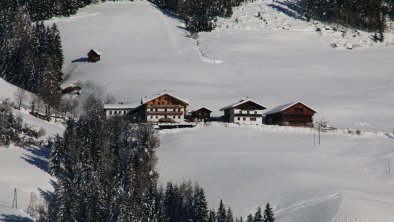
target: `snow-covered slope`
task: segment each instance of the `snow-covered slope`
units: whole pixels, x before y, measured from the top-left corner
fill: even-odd
[[[95,83],[96,87],[89,88],[95,94],[112,94],[117,100],[127,103],[138,103],[142,97],[166,90],[188,100],[193,108],[204,106],[214,110],[214,115],[221,115],[219,109],[247,95],[268,108],[294,101],[301,100],[317,111],[316,120],[325,117],[331,125],[344,129],[348,127],[373,131],[392,132],[394,123],[393,103],[394,99],[393,62],[394,51],[381,47],[350,50],[334,49],[329,46],[336,34],[324,29],[320,35],[314,28],[322,24],[308,24],[279,11],[270,4],[289,8],[284,3],[259,0],[236,9],[232,18],[219,20],[219,27],[211,33],[201,33],[198,40],[186,38],[183,24],[171,16],[167,16],[145,1],[107,3],[90,6],[80,10],[77,15],[69,18],[56,18],[49,21],[57,23],[61,32],[65,57],[66,86],[78,81]],[[206,190],[212,208],[222,197],[238,216],[247,214],[269,200],[275,208],[279,221],[393,221],[393,175],[386,173],[388,159],[393,158],[392,141],[379,133],[359,136],[349,136],[342,133],[323,135],[322,146],[313,148],[313,132],[289,128],[264,127],[260,129],[218,126],[188,130],[175,134],[161,134],[162,146],[159,151],[159,166],[161,181],[190,179],[200,183]],[[35,164],[45,160],[40,150],[12,147],[0,150],[0,195],[1,199],[0,220],[16,214],[23,218],[23,213],[9,209],[9,197],[16,186],[20,187],[21,209],[28,205],[30,192],[39,188],[50,189],[48,174]],[[103,53],[102,60],[97,63],[85,63],[86,52],[94,47]],[[12,98],[15,88],[0,79],[0,98]],[[61,132],[64,128],[27,118],[27,122],[32,122],[46,129],[47,134]],[[269,24],[261,24],[262,20],[255,17],[259,10]],[[360,38],[367,36],[361,33]]]
[[[31,200],[34,208],[39,204],[44,204],[43,198],[45,197],[46,193],[52,191],[53,189],[50,183],[51,177],[47,172],[47,164],[50,153],[50,150],[44,148],[32,147],[23,148],[10,145],[10,147],[0,147],[0,221],[29,221],[29,217],[22,211],[26,211],[30,205]],[[14,189],[17,189],[17,209],[13,209]]]
[[[257,206],[263,206],[269,201],[274,208],[278,222],[299,221],[305,222],[360,221],[367,222],[394,221],[394,198],[393,194],[394,174],[388,172],[387,160],[394,157],[392,140],[381,134],[370,133],[358,135],[350,135],[344,132],[324,133],[321,138],[321,146],[314,147],[314,130],[284,127],[259,127],[253,128],[230,126],[203,127],[190,130],[161,132],[162,145],[159,149],[159,169],[163,183],[169,180],[177,182],[190,180],[196,181],[205,188],[211,209],[216,207],[221,198],[239,216],[245,216],[254,211]]]
[[[326,41],[327,45],[343,48],[350,46],[353,48],[361,48],[377,46],[378,47],[392,47],[394,44],[394,37],[391,20],[387,20],[387,29],[385,33],[385,40],[383,43],[372,41],[374,33],[371,33],[346,27],[336,24],[323,23],[318,21],[313,20],[308,22],[301,15],[303,11],[299,4],[300,0],[257,0],[251,3],[245,4],[235,8],[232,17],[228,19],[223,19],[219,18],[216,30],[231,29],[238,29],[246,31],[259,30],[283,31],[298,32],[315,32],[321,36]]]
[[[249,96],[269,108],[290,102],[299,100],[308,104],[318,112],[316,120],[325,117],[331,125],[342,128],[348,127],[373,131],[392,132],[394,123],[393,105],[394,95],[394,84],[392,76],[394,65],[390,60],[394,55],[393,49],[375,48],[356,50],[332,49],[322,37],[301,20],[294,20],[299,23],[300,28],[289,31],[274,30],[270,28],[257,26],[254,16],[260,8],[268,8],[269,2],[261,1],[235,9],[235,15],[219,24],[231,24],[232,19],[239,15],[241,25],[255,27],[250,30],[230,25],[229,28],[222,27],[212,33],[201,33],[198,41],[186,38],[182,23],[172,17],[167,16],[145,1],[100,4],[83,8],[75,17],[51,20],[57,22],[61,31],[65,58],[66,86],[78,81],[95,83],[92,91],[96,94],[111,94],[117,99],[126,103],[138,103],[142,97],[152,95],[160,91],[167,90],[190,101],[191,109],[202,106],[206,106],[214,110],[214,115],[221,115],[219,109],[243,97]],[[81,62],[90,48],[96,48],[103,53],[102,60],[97,63],[89,63]],[[291,21],[294,19],[272,8],[266,14]]]

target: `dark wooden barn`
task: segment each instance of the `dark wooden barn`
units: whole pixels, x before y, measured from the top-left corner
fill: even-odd
[[[100,60],[101,58],[102,53],[101,55],[101,53],[94,49],[92,49],[88,52],[87,57],[88,55],[88,62],[96,62]]]
[[[201,107],[201,108],[191,111],[191,118],[196,121],[201,122],[207,122],[211,121],[210,116],[212,110],[209,109],[205,107]]]
[[[313,127],[313,115],[317,112],[300,102],[295,102],[293,103],[285,104],[277,107],[265,113],[265,119],[267,124],[287,126]]]

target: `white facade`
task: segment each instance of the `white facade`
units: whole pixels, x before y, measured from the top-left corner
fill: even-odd
[[[241,125],[261,125],[262,123],[262,117],[263,111],[261,110],[250,110],[234,109],[230,109],[230,122],[232,122]]]
[[[126,114],[129,110],[123,110],[111,109],[107,109],[106,111],[105,109],[105,114],[106,118],[109,118],[115,116],[122,116]]]
[[[267,108],[249,99],[247,100],[243,100],[243,99],[238,102],[231,105],[225,107],[220,110],[225,112],[224,113],[224,117],[223,115],[224,120],[229,122],[231,123],[235,123],[241,125],[255,125],[257,126],[262,124],[263,116],[263,110]]]
[[[109,118],[115,116],[122,116],[126,114],[133,109],[134,106],[129,104],[105,104],[104,107],[105,118]]]

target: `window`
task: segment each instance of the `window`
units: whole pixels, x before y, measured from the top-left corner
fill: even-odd
[[[164,111],[167,112],[167,108],[166,107]]]
[[[239,120],[240,120],[240,117],[236,118]]]
[[[254,111],[254,114],[257,114],[257,111]]]
[[[109,111],[109,114],[112,115],[112,111]]]
[[[158,116],[155,116],[156,119],[158,119]]]
[[[249,114],[249,111],[247,111],[247,114]]]
[[[173,116],[173,119],[176,119],[176,116]]]
[[[244,116],[243,118],[244,122],[246,119]]]
[[[251,121],[256,121],[256,118],[252,118],[254,117],[250,118]]]

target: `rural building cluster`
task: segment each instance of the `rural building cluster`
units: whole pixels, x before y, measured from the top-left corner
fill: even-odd
[[[244,125],[259,125],[263,124],[287,126],[313,127],[313,116],[316,112],[311,108],[299,101],[278,106],[266,112],[267,108],[260,104],[250,99],[243,99],[230,105],[226,106],[221,109],[224,113],[220,118],[215,118],[211,117],[212,110],[206,107],[202,107],[188,112],[187,109],[189,103],[185,100],[166,92],[155,95],[155,97],[141,99],[141,103],[136,105],[128,104],[108,104],[104,105],[104,115],[106,119],[115,116],[122,116],[126,115],[135,122],[141,123],[164,124],[181,124],[187,122],[209,122],[214,120]]]

